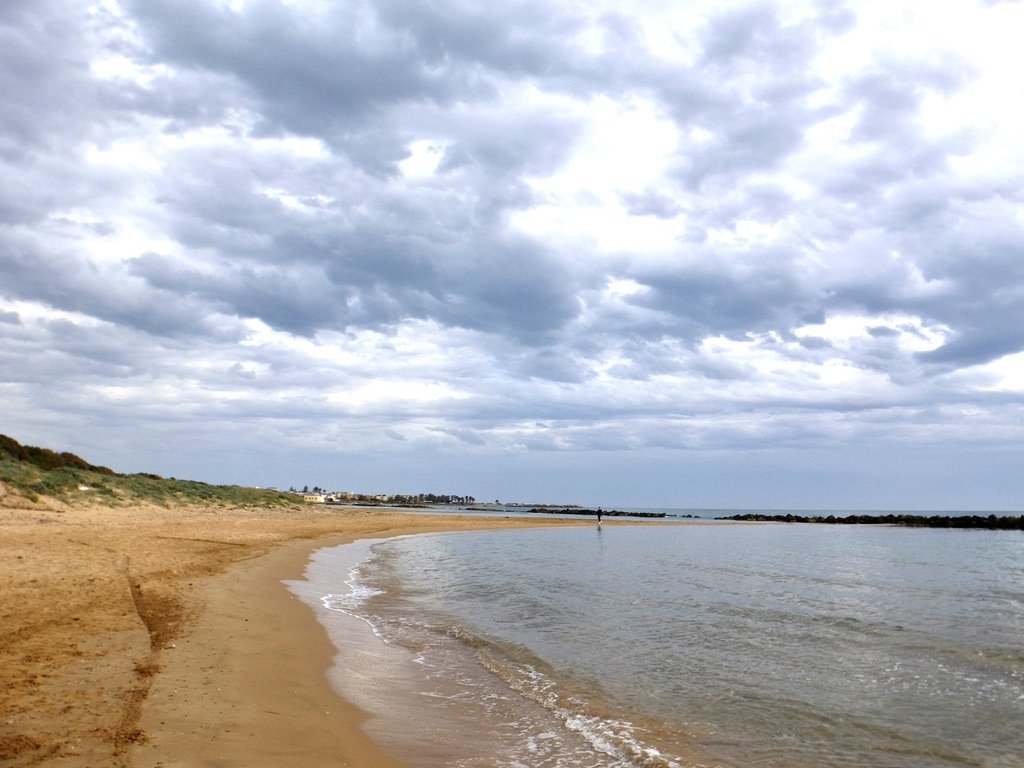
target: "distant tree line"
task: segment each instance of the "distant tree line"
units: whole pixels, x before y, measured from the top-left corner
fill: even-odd
[[[889,525],[907,527],[1007,530],[1024,530],[1024,516],[968,515],[963,516],[898,514],[873,515],[859,514],[837,517],[833,515],[821,516],[809,516],[789,514],[745,513],[715,518],[721,520],[798,523]]]
[[[289,488],[289,492],[296,493],[302,492],[303,494],[310,493],[326,493],[326,491],[318,486],[314,486],[311,491],[308,485],[305,485],[300,492],[294,486]]]

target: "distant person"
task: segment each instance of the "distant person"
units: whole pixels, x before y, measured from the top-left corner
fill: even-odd
[[[600,524],[602,519],[602,516],[603,512],[601,508],[598,508],[597,513],[597,520],[598,524]]]

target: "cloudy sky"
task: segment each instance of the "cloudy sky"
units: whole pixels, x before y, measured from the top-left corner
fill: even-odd
[[[398,492],[460,492],[483,498],[636,506],[933,509],[1022,509],[1024,503],[1024,98],[1024,4],[1010,0],[705,1],[699,0],[161,0],[3,0],[0,14],[0,432],[114,467],[217,482]]]

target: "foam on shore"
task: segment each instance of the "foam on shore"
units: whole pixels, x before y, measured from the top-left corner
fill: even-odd
[[[330,678],[338,693],[370,715],[363,728],[390,752],[417,768],[487,766],[549,765],[564,768],[593,765],[595,759],[613,768],[682,768],[682,763],[641,740],[636,725],[609,713],[597,714],[602,704],[587,700],[581,691],[567,690],[557,674],[521,648],[511,648],[468,632],[464,627],[429,624],[422,616],[398,615],[384,622],[365,609],[374,598],[391,599],[385,591],[368,586],[360,574],[360,565],[372,560],[373,539],[316,551],[311,557],[303,581],[288,581],[289,588],[314,610],[338,650]]]

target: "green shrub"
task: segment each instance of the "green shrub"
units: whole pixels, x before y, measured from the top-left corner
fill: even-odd
[[[36,502],[40,496],[50,496],[67,501],[83,496],[78,486],[87,486],[91,492],[118,503],[150,502],[164,505],[198,503],[230,505],[269,506],[298,506],[303,503],[295,494],[229,485],[212,485],[196,481],[163,478],[153,473],[119,474],[107,468],[90,464],[74,454],[56,452],[46,449],[22,445],[8,436],[0,435],[0,482]]]

